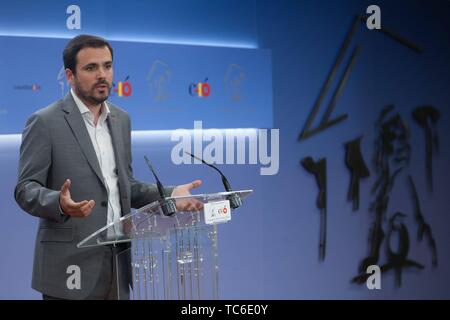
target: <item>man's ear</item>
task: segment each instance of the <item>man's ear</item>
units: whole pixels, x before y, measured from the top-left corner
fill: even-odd
[[[71,69],[67,68],[66,67],[65,72],[67,80],[71,86],[73,84],[75,75],[73,73]]]

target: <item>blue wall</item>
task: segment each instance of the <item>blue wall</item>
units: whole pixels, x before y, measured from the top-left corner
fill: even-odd
[[[449,152],[447,140],[449,127],[448,107],[450,99],[448,89],[450,48],[447,40],[449,4],[443,1],[424,2],[420,1],[378,1],[382,11],[382,25],[421,46],[424,53],[418,54],[382,34],[369,31],[362,25],[357,30],[349,48],[360,45],[362,49],[333,112],[334,118],[347,112],[347,120],[301,142],[297,140],[323,84],[335,61],[355,14],[363,14],[370,1],[292,1],[258,3],[259,46],[272,49],[274,98],[274,127],[280,128],[280,171],[278,175],[264,178],[264,191],[272,200],[264,206],[264,254],[265,296],[284,298],[425,298],[448,298],[450,280],[447,273],[449,263],[448,246],[450,242],[447,230],[450,225],[447,195]],[[376,178],[372,164],[373,142],[376,134],[374,124],[381,110],[391,103],[410,126],[412,155],[410,166],[402,173],[393,189],[388,212],[389,216],[397,210],[407,213],[411,248],[408,256],[426,265],[420,273],[414,270],[403,271],[403,288],[396,288],[392,271],[382,276],[382,290],[369,291],[365,286],[350,285],[350,279],[357,275],[359,262],[368,254],[367,238],[375,214],[367,209],[374,197],[369,192]],[[314,178],[301,167],[299,161],[307,155],[316,159],[326,156],[328,163],[328,239],[327,256],[324,263],[318,263],[319,212],[315,205],[318,191]],[[440,137],[440,154],[434,157],[434,193],[427,192],[425,180],[425,152],[424,133],[412,119],[411,111],[419,105],[433,105],[442,112],[437,126]],[[361,202],[359,211],[352,212],[351,203],[346,201],[350,176],[345,164],[345,150],[343,144],[363,134],[362,149],[364,158],[371,171],[371,177],[360,182]],[[439,263],[437,268],[432,268],[430,251],[425,241],[418,242],[411,201],[406,180],[407,174],[412,174],[420,194],[422,210],[432,229],[438,245]],[[317,125],[336,85],[335,80],[313,126]],[[384,260],[386,246],[384,242],[381,253]]]
[[[254,188],[255,192],[229,224],[220,227],[221,298],[314,299],[385,299],[450,298],[449,255],[449,204],[446,200],[449,177],[447,168],[450,158],[447,140],[450,128],[448,113],[450,73],[450,47],[448,40],[450,5],[447,1],[377,1],[382,11],[382,26],[420,46],[423,53],[415,52],[382,33],[367,30],[361,22],[351,42],[343,64],[348,61],[352,49],[359,44],[361,48],[347,82],[335,106],[332,117],[347,113],[348,119],[304,141],[297,140],[325,80],[334,64],[340,48],[356,14],[363,14],[371,1],[340,1],[127,1],[76,2],[82,9],[82,32],[100,34],[112,40],[217,46],[270,50],[272,75],[272,128],[280,128],[280,169],[275,176],[261,176],[258,165],[222,165],[235,189]],[[374,196],[369,192],[377,176],[372,164],[373,142],[377,134],[374,124],[381,110],[392,103],[410,128],[411,162],[400,175],[392,191],[387,216],[399,210],[405,213],[410,239],[409,257],[425,265],[423,270],[404,270],[402,288],[396,288],[393,271],[382,274],[382,290],[368,290],[366,286],[353,284],[349,281],[357,275],[359,262],[368,254],[367,238],[374,215],[368,208]],[[1,209],[0,240],[4,243],[0,272],[0,299],[32,299],[40,296],[30,288],[33,248],[37,221],[19,210],[11,194],[15,184],[20,139],[19,135],[1,135],[0,139]],[[0,14],[0,35],[69,38],[81,31],[66,29],[66,9],[72,2],[65,1],[45,2],[18,1],[3,5]],[[220,181],[206,169],[195,165],[174,166],[170,160],[170,151],[174,144],[168,137],[170,132],[148,133],[134,132],[133,139],[135,174],[139,179],[152,181],[140,158],[149,152],[168,185],[200,177],[205,182],[198,192],[221,191]],[[318,192],[314,177],[303,169],[299,161],[307,155],[317,159],[326,156],[328,165],[328,209],[327,254],[323,263],[318,260],[319,212],[315,205]],[[439,154],[433,156],[434,192],[429,192],[426,186],[424,133],[412,119],[411,110],[422,105],[432,105],[442,113],[437,125],[440,141]],[[362,153],[372,175],[360,183],[360,210],[353,213],[351,203],[346,200],[350,177],[345,161],[344,143],[363,134]],[[411,198],[406,183],[408,174],[412,176],[417,187],[424,216],[431,227],[438,248],[439,262],[437,267],[432,267],[430,251],[425,241],[418,242]],[[313,125],[317,125],[336,86],[335,80]],[[21,62],[7,64],[3,60],[0,65],[8,67],[9,73]],[[5,78],[2,66],[0,77],[1,86],[11,86]],[[380,264],[385,264],[386,241],[383,242]],[[337,79],[343,74],[341,66]],[[190,120],[185,127],[192,128]]]

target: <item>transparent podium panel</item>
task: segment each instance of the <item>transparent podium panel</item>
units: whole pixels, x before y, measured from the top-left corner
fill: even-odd
[[[219,288],[218,233],[217,223],[205,222],[205,208],[227,200],[231,203],[242,200],[252,192],[252,190],[239,191],[185,196],[171,198],[178,207],[184,202],[200,202],[204,205],[203,209],[196,211],[177,211],[170,216],[164,215],[161,203],[156,201],[132,212],[122,217],[119,221],[107,225],[81,241],[77,246],[80,248],[106,245],[126,247],[115,256],[118,292],[129,292],[129,297],[136,300],[161,299],[218,299]],[[119,299],[127,295],[120,294]]]

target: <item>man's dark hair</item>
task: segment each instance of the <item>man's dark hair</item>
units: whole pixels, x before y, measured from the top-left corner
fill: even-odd
[[[63,52],[63,56],[64,68],[69,69],[76,75],[76,66],[77,62],[76,57],[79,51],[86,47],[93,48],[101,48],[106,46],[109,50],[113,59],[113,50],[110,44],[104,39],[100,37],[91,35],[79,35],[72,39],[66,46]]]

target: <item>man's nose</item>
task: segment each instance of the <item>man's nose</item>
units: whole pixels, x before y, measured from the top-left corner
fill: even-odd
[[[97,78],[102,79],[104,79],[106,76],[106,69],[102,67],[98,68]]]

